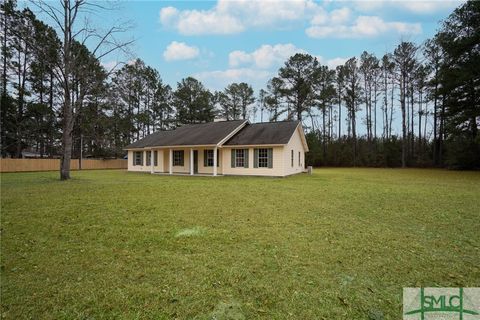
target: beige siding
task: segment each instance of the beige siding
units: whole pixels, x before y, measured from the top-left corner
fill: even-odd
[[[157,166],[154,167],[154,171],[157,172],[163,172],[169,169],[167,168],[169,167],[165,167],[164,161],[165,160],[163,159],[168,157],[168,154],[165,153],[168,150],[158,149],[158,159]],[[166,156],[164,155],[166,154]]]
[[[143,166],[133,165],[133,150],[128,150],[128,170],[131,171],[137,171],[150,172],[151,170],[151,166],[146,166],[146,152],[150,153],[152,151],[148,150],[143,150]],[[154,166],[154,171],[157,172],[164,172],[166,169],[168,172],[168,150],[157,149],[158,153],[157,155],[158,159],[157,166]],[[164,151],[167,151],[167,165],[165,168],[164,157]],[[154,160],[152,156],[152,161],[154,164]]]
[[[174,148],[172,152],[172,157],[173,155],[173,151],[182,150],[184,151],[184,161],[183,166],[175,166],[175,165],[172,167],[173,173],[189,173],[190,171],[190,151],[189,149],[181,148]],[[169,149],[165,149],[165,153],[167,154],[166,159],[167,157],[167,166],[165,171],[169,173]]]
[[[284,165],[283,146],[270,146],[273,150],[272,168],[254,168],[254,147],[237,147],[244,149],[249,148],[249,168],[231,168],[231,153],[232,147],[225,147],[221,149],[223,157],[226,161],[223,162],[222,170],[223,174],[228,175],[246,175],[269,176],[284,176]],[[257,146],[263,148],[269,148],[269,146]]]
[[[202,149],[196,149],[194,150],[198,150],[198,173],[203,174],[213,174],[213,167],[205,167],[204,164],[204,150],[209,149],[211,150],[213,148],[206,148]],[[221,149],[219,149],[219,156],[217,160],[219,164],[217,168],[217,174],[222,174],[223,155]]]
[[[284,150],[284,159],[285,167],[284,169],[285,175],[289,175],[303,172],[305,167],[304,168],[305,162],[305,149],[301,137],[301,127],[298,127],[295,132],[292,136],[289,142],[286,146]],[[291,152],[293,150],[294,156],[293,167],[291,161]],[[299,162],[299,151],[300,153],[300,165]]]
[[[150,169],[143,165],[142,166],[136,165],[133,164],[134,152],[133,150],[128,150],[128,171],[150,171]],[[145,162],[145,157],[143,158],[144,162]]]
[[[162,160],[163,166],[163,171],[159,171],[162,172],[169,172],[169,149],[164,149],[162,150],[163,162]]]

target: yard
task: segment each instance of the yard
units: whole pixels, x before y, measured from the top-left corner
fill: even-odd
[[[227,177],[171,177],[111,170],[74,172],[72,181],[59,182],[57,172],[1,174],[1,312],[5,319],[114,319],[393,319],[401,318],[403,287],[433,286],[480,287],[480,172],[408,169],[317,169],[313,176],[301,175],[285,178]]]

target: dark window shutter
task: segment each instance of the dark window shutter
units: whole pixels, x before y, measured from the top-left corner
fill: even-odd
[[[268,150],[268,168],[273,168],[273,148],[266,149]]]
[[[154,166],[157,166],[158,164],[158,151],[154,151]]]
[[[144,163],[144,151],[142,151],[141,154],[141,164],[143,167]]]
[[[219,160],[220,157],[219,154],[220,156],[219,149],[217,149],[217,159],[216,157],[217,163],[217,167],[219,167],[220,158]]]
[[[205,148],[204,150],[204,154],[203,156],[204,158],[204,162],[203,160],[204,167],[207,167],[208,163],[207,159],[208,157],[208,152]]]
[[[135,166],[135,164],[136,158],[135,160],[136,156],[136,152],[134,151],[133,150],[131,154],[134,155],[132,157],[133,161],[132,165]]]
[[[181,150],[181,166],[184,166],[184,150]]]
[[[231,168],[235,168],[235,149],[231,149]]]
[[[244,168],[248,168],[249,166],[249,149],[244,149]]]
[[[254,149],[254,168],[258,168],[258,149]]]

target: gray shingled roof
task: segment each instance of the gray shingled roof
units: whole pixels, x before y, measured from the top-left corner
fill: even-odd
[[[174,130],[156,132],[125,147],[124,149],[129,149],[159,146],[208,145],[215,145],[225,138],[246,120],[236,120],[232,121],[226,121],[197,124],[185,125]]]
[[[293,134],[299,123],[299,121],[283,121],[279,122],[261,123],[248,124],[241,130],[225,143],[225,145],[257,145],[280,144],[287,144]]]

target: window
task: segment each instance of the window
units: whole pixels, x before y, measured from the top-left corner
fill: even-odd
[[[173,166],[184,166],[184,151],[182,150],[174,150],[173,153]]]
[[[235,166],[238,167],[244,167],[245,165],[245,149],[236,149],[235,152]]]
[[[261,148],[257,149],[254,149],[254,167],[257,168],[273,168],[273,148]]]
[[[294,165],[294,150],[291,150],[291,167],[295,166]]]
[[[208,149],[210,150],[204,150],[204,166],[207,167],[213,167],[214,161],[214,150],[212,149]],[[219,167],[219,151],[217,148],[217,167]]]
[[[134,154],[134,165],[141,166],[143,165],[143,156],[142,158],[143,152],[139,151],[135,151]]]
[[[301,166],[301,152],[298,152],[298,165]]]
[[[154,151],[154,166],[157,166],[158,164],[158,151]]]
[[[205,150],[204,154],[205,158],[204,163],[206,167],[212,167],[214,163],[214,150]],[[218,162],[218,159],[217,160]]]
[[[270,149],[258,149],[258,167],[263,168],[267,168],[269,163],[268,150]]]
[[[231,166],[232,168],[239,167],[248,168],[249,164],[249,149],[231,149]]]
[[[146,166],[151,166],[151,151],[146,151]]]

